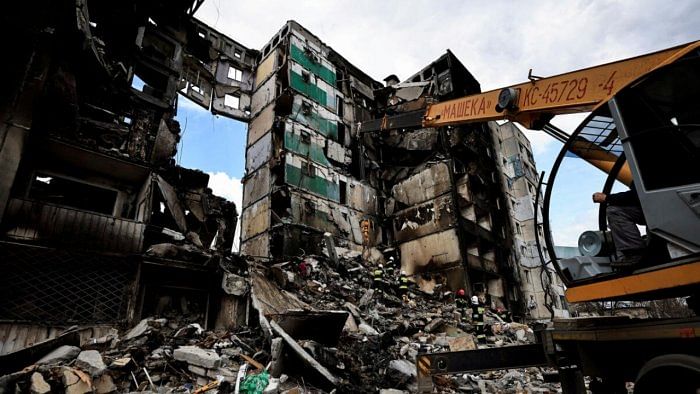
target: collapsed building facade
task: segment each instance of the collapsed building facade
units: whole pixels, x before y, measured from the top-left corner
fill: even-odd
[[[507,169],[499,160],[501,147],[492,136],[500,127],[494,123],[436,129],[421,127],[420,121],[427,104],[479,92],[479,83],[450,51],[400,84],[396,76],[387,77],[386,86],[370,78],[296,22],[289,21],[263,49],[251,97],[242,216],[241,253],[277,261],[306,254],[322,254],[326,248],[324,234],[331,234],[332,244],[343,253],[361,252],[364,258],[378,264],[393,255],[423,291],[453,291],[466,287],[470,293],[486,293],[495,307],[505,307],[532,318],[545,318],[543,306],[534,315],[525,307],[532,291],[524,296],[515,238],[520,235],[515,226],[528,225],[510,220],[514,212],[499,175]]]
[[[222,59],[238,64],[239,70],[252,63],[256,53],[241,53],[235,41],[202,37],[200,24],[190,17],[199,3],[158,3],[107,5],[94,2],[46,2],[25,3],[3,18],[4,37],[13,37],[8,44],[13,57],[2,77],[0,167],[0,210],[2,281],[1,320],[12,323],[3,326],[4,333],[23,331],[21,324],[118,324],[150,315],[183,314],[212,325],[216,316],[210,313],[218,302],[218,294],[210,290],[218,285],[217,261],[231,250],[238,216],[236,205],[211,193],[206,172],[179,167],[174,160],[181,129],[175,118],[179,92],[193,97],[201,72]],[[237,90],[239,81],[226,80],[218,85],[213,112],[231,90]],[[17,337],[16,347],[38,339]],[[43,338],[54,334],[44,329],[32,334]]]
[[[513,229],[513,252],[516,257],[518,272],[517,280],[526,303],[528,317],[537,320],[546,320],[555,317],[569,317],[568,310],[564,293],[565,288],[554,271],[550,261],[544,270],[540,256],[548,256],[547,248],[542,243],[543,236],[542,211],[543,198],[537,198],[538,188],[538,176],[530,142],[524,134],[515,124],[508,122],[501,125],[491,121],[489,124],[495,143],[500,170],[500,177],[506,197],[505,201],[511,214],[511,225]]]
[[[12,51],[16,53],[4,78],[1,108],[0,216],[3,281],[0,314],[5,332],[20,332],[22,324],[120,324],[151,315],[188,314],[208,327],[236,325],[250,305],[243,293],[233,295],[221,283],[220,261],[229,258],[238,214],[241,209],[241,254],[270,265],[298,256],[331,253],[361,257],[375,265],[394,255],[419,289],[429,294],[461,289],[485,294],[492,306],[510,309],[516,316],[542,318],[527,311],[528,296],[540,294],[523,286],[517,226],[526,224],[512,220],[514,210],[500,176],[505,170],[495,137],[499,127],[495,123],[424,129],[419,122],[428,104],[481,91],[478,82],[450,51],[403,82],[391,75],[384,84],[372,79],[295,21],[288,21],[260,51],[244,46],[191,17],[202,1],[111,5],[79,1],[74,5],[45,2],[45,12],[28,24],[34,5],[20,6],[17,16],[3,27],[13,33]],[[181,132],[176,118],[178,97],[186,97],[212,113],[248,123],[243,203],[241,208],[211,194],[206,173],[177,166],[174,159]],[[38,330],[16,341],[16,347],[56,334]]]

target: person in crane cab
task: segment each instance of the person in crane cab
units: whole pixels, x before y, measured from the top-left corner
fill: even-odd
[[[630,268],[638,264],[642,258],[646,247],[646,243],[642,237],[637,225],[646,225],[646,223],[638,196],[634,184],[631,184],[628,191],[606,195],[606,194],[598,192],[594,193],[592,197],[594,203],[607,203],[606,213],[614,244],[620,260],[612,263],[612,267],[617,269]]]

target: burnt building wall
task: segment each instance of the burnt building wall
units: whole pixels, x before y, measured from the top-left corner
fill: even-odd
[[[451,52],[447,53],[403,82],[389,85],[377,93],[383,99],[377,111],[382,122],[368,122],[362,127],[371,135],[378,152],[383,188],[386,195],[385,211],[392,230],[392,242],[399,250],[402,267],[423,290],[430,292],[465,288],[470,294],[484,294],[496,306],[510,306],[518,300],[508,287],[513,280],[511,267],[514,260],[510,252],[511,236],[508,209],[504,202],[491,132],[483,123],[441,128],[423,128],[419,117],[430,103],[481,92],[479,84]]]

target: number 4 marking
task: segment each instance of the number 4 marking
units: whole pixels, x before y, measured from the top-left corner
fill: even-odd
[[[614,77],[616,73],[616,71],[614,71],[610,76],[606,82],[602,87],[603,90],[607,90],[607,94],[610,95],[611,95],[613,87],[614,87]]]

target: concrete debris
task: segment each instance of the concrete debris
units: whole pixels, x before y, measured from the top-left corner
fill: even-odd
[[[92,392],[93,387],[90,378],[80,373],[80,371],[67,367],[62,367],[61,369],[63,386],[66,394],[83,394]]]
[[[221,364],[221,360],[218,354],[212,351],[208,351],[195,346],[182,346],[175,350],[173,354],[175,360],[187,362],[189,364],[209,369],[214,368],[218,368]]]
[[[190,321],[188,315],[144,319],[97,350],[88,348],[97,341],[88,340],[82,349],[63,345],[45,356],[46,362],[16,383],[28,391],[42,392],[46,387],[61,387],[70,393],[144,391],[159,387],[166,392],[176,392],[187,387],[191,390],[215,383],[220,391],[234,388],[239,371],[245,370],[242,377],[251,376],[267,371],[271,377],[265,389],[267,393],[356,392],[376,392],[389,387],[398,391],[416,391],[416,358],[419,352],[438,352],[476,349],[475,327],[468,312],[464,318],[450,297],[442,293],[427,295],[412,287],[403,299],[399,297],[401,290],[388,276],[381,292],[370,290],[372,265],[357,255],[350,259],[339,256],[338,265],[323,256],[305,256],[304,261],[313,261],[313,269],[298,287],[282,290],[273,277],[296,270],[297,261],[282,262],[275,267],[250,266],[244,271],[231,266],[233,280],[221,284],[244,283],[249,287],[242,297],[257,297],[249,313],[249,323],[213,331]],[[508,392],[520,389],[533,392],[555,392],[558,385],[545,382],[539,369],[530,369],[508,374],[491,373],[442,377],[434,382],[443,393],[479,392],[482,386],[486,392]],[[532,342],[535,335],[529,326],[485,314],[487,346],[506,346]],[[363,268],[352,272],[346,268],[356,266]],[[270,331],[260,329],[264,321]],[[18,371],[26,367],[17,365]]]
[[[104,374],[99,377],[93,381],[93,384],[96,394],[109,394],[118,392],[118,388],[115,384],[111,376],[107,374]]]
[[[65,345],[57,348],[46,355],[36,362],[36,364],[48,364],[63,363],[71,361],[76,358],[81,351],[80,347]]]
[[[95,377],[99,376],[105,371],[106,367],[99,352],[95,350],[87,350],[81,352],[77,357],[75,364],[75,366]]]
[[[43,394],[50,393],[51,389],[50,385],[46,382],[41,374],[35,371],[31,376],[31,380],[30,393],[33,394]]]

